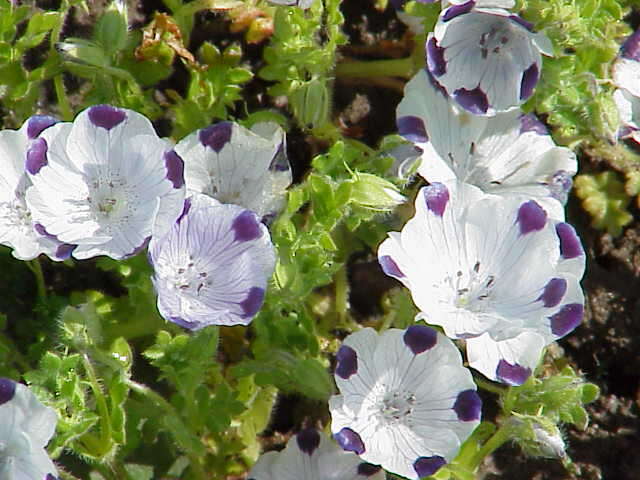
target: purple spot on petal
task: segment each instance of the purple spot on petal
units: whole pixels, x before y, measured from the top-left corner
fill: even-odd
[[[234,240],[243,242],[257,239],[262,235],[262,231],[260,227],[260,223],[255,213],[249,210],[245,210],[237,216],[233,221],[231,228],[234,230],[235,234]]]
[[[573,227],[567,223],[561,222],[556,225],[556,232],[560,240],[560,248],[561,256],[565,259],[570,259],[578,257],[584,254],[581,243]]]
[[[137,255],[145,249],[148,245],[151,239],[151,236],[147,236],[141,243],[141,244],[134,248],[131,252],[124,256],[127,258],[131,258]]]
[[[34,223],[33,225],[36,232],[42,236],[49,238],[53,240],[57,240],[57,237],[47,232],[45,228],[42,224],[38,223]]]
[[[532,132],[541,135],[547,135],[549,134],[548,130],[544,124],[538,120],[538,118],[534,114],[530,113],[528,114],[524,114],[519,117],[520,123],[520,133]]]
[[[90,108],[88,112],[89,119],[95,126],[104,128],[108,131],[123,122],[126,118],[126,112],[122,110],[109,105],[98,105]]]
[[[264,300],[265,294],[265,289],[258,287],[252,287],[249,292],[246,298],[239,304],[243,311],[243,318],[249,318],[254,316],[258,312],[262,305]]]
[[[285,143],[283,140],[279,145],[277,150],[269,166],[269,170],[277,172],[281,172],[290,170],[290,167],[286,153]]]
[[[537,64],[534,62],[528,69],[524,71],[521,82],[520,91],[520,100],[526,100],[531,96],[539,78],[539,70]]]
[[[530,200],[519,207],[517,218],[517,222],[520,226],[520,233],[523,235],[536,231],[540,231],[545,227],[547,219],[547,213],[538,203],[533,200]]]
[[[184,318],[178,317],[170,317],[169,320],[174,323],[184,328],[191,330],[195,330],[201,327],[201,323],[199,322],[192,322],[182,319]]]
[[[4,404],[13,399],[15,394],[16,386],[17,385],[15,381],[5,378],[0,378],[0,405]]]
[[[397,119],[397,126],[399,134],[411,142],[416,143],[424,143],[428,141],[428,135],[423,121],[421,118],[414,116],[404,116]]]
[[[456,101],[466,110],[474,114],[479,115],[485,114],[488,110],[489,105],[487,95],[477,86],[474,90],[469,90],[462,88],[455,90],[453,95]]]
[[[200,142],[205,146],[211,148],[218,154],[230,140],[232,133],[232,124],[229,122],[221,122],[200,130],[198,134]]]
[[[47,474],[44,480],[58,480],[53,474],[49,473],[50,474]]]
[[[334,434],[334,438],[337,442],[344,450],[354,452],[359,455],[365,452],[365,446],[359,434],[355,432],[351,429],[347,427],[343,427],[338,433]]]
[[[181,188],[184,184],[184,163],[182,158],[173,150],[168,150],[164,155],[165,166],[167,170],[167,179],[171,181],[175,189]]]
[[[377,465],[373,465],[369,463],[363,462],[358,465],[357,470],[357,474],[363,476],[369,477],[374,475],[380,471],[381,467]]]
[[[405,332],[403,336],[403,341],[415,355],[425,352],[437,344],[437,334],[435,330],[429,327],[421,325],[411,325]]]
[[[472,10],[475,5],[475,1],[472,0],[462,4],[452,6],[447,9],[442,17],[442,22],[447,22],[456,17],[463,14],[467,13]]]
[[[442,217],[443,215],[449,200],[449,191],[445,185],[437,182],[435,182],[423,189],[423,193],[427,207],[431,211],[436,215]]]
[[[30,174],[34,175],[38,173],[43,166],[48,165],[47,154],[48,146],[44,138],[37,138],[32,142],[27,151],[26,156],[25,168]]]
[[[419,477],[424,477],[432,475],[438,471],[442,466],[446,464],[446,461],[443,457],[435,455],[437,456],[425,457],[420,457],[414,462],[413,466],[415,470]]]
[[[50,116],[44,115],[37,115],[30,117],[27,121],[27,134],[28,138],[32,140],[39,136],[41,132],[50,126],[58,122],[56,118]]]
[[[568,304],[563,306],[560,311],[549,317],[550,320],[551,330],[554,335],[558,337],[562,337],[577,327],[582,320],[584,309],[583,305],[575,303],[573,304]]]
[[[72,253],[78,245],[63,243],[58,246],[55,252],[55,257],[60,260],[65,260],[71,257]]]
[[[508,18],[512,21],[518,24],[526,29],[530,31],[534,31],[533,30],[534,25],[517,15],[510,15]]]
[[[385,274],[389,275],[389,276],[397,278],[401,278],[405,276],[391,256],[385,255],[379,258],[379,262]]]
[[[637,30],[627,38],[621,48],[621,56],[631,60],[640,61],[640,29]]]
[[[336,355],[336,363],[335,374],[344,379],[347,379],[356,373],[358,368],[358,360],[356,351],[348,345],[342,345],[339,349]]]
[[[312,428],[308,428],[299,432],[296,436],[297,445],[301,451],[311,456],[318,447],[320,443],[320,435],[317,430]]]
[[[176,222],[178,224],[182,221],[184,217],[188,214],[192,205],[192,202],[190,197],[185,199],[182,212],[181,213],[177,219]]]
[[[512,365],[502,358],[498,364],[496,371],[496,376],[499,381],[506,383],[512,386],[518,386],[523,384],[531,374],[531,369],[522,366],[516,363]]]
[[[567,288],[567,281],[562,278],[553,278],[545,285],[543,292],[536,301],[542,301],[545,308],[549,308],[554,307],[560,303],[566,292]]]
[[[445,74],[447,65],[444,56],[445,49],[438,45],[435,37],[431,36],[427,42],[426,49],[426,61],[428,69],[434,76],[438,77]]]
[[[427,75],[428,79],[432,86],[446,98],[448,99],[449,95],[445,87],[438,82],[434,75],[430,72],[428,68],[424,69]]]
[[[464,421],[474,421],[480,419],[481,415],[482,402],[477,392],[473,388],[459,393],[454,404],[453,409],[456,413],[459,420]]]

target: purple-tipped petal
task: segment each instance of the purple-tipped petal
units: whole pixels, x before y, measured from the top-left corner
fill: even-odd
[[[545,227],[547,219],[547,213],[538,203],[533,200],[530,200],[519,207],[517,218],[517,223],[519,223],[520,229],[520,233],[523,235],[536,231],[540,231]]]
[[[26,156],[25,168],[30,174],[35,175],[40,171],[40,169],[48,163],[47,155],[48,145],[44,138],[37,138],[32,142],[27,151]]]
[[[72,253],[78,245],[63,243],[58,246],[55,252],[55,257],[60,260],[65,260],[70,258]]]
[[[459,393],[454,404],[453,409],[456,413],[459,420],[464,421],[472,421],[479,420],[481,416],[482,402],[478,394],[475,390],[469,389]]]
[[[635,31],[632,35],[630,35],[624,43],[621,48],[621,56],[628,59],[636,61],[640,61],[640,29]]]
[[[520,121],[520,134],[531,132],[541,135],[547,135],[549,134],[548,130],[544,124],[538,120],[538,118],[534,114],[530,113],[528,114],[524,114],[519,117]]]
[[[374,475],[381,470],[381,466],[375,465],[369,463],[363,462],[358,465],[357,472],[358,475],[369,477]]]
[[[475,5],[475,1],[472,0],[465,3],[451,6],[444,13],[442,17],[442,22],[447,22],[460,15],[467,13],[472,10]]]
[[[137,255],[145,249],[148,245],[151,239],[151,236],[146,236],[148,237],[144,238],[142,242],[129,253],[124,257],[129,258],[136,256]]]
[[[385,274],[389,275],[389,276],[397,278],[401,278],[405,276],[391,256],[386,255],[379,258],[379,262]]]
[[[448,188],[442,183],[435,182],[423,189],[425,201],[428,209],[438,216],[442,217],[450,198]]]
[[[10,379],[4,378],[0,378],[0,405],[4,404],[12,400],[15,394],[16,388],[16,382]]]
[[[520,100],[526,100],[531,96],[539,78],[539,70],[537,64],[534,62],[523,74],[521,82],[520,93]]]
[[[260,237],[262,233],[259,220],[255,214],[249,210],[245,210],[236,217],[233,222],[231,227],[234,231],[235,237],[234,236],[235,241],[245,242],[254,240]]]
[[[229,122],[221,122],[200,130],[198,134],[201,144],[212,149],[218,154],[230,140],[232,133],[232,124]]]
[[[45,237],[49,238],[53,240],[57,240],[57,237],[47,232],[45,227],[41,224],[36,222],[33,226],[34,226],[34,230],[39,234]]]
[[[472,90],[469,90],[462,88],[455,90],[453,95],[458,104],[468,111],[474,114],[479,115],[485,114],[488,110],[489,104],[487,96],[479,87],[479,86]]]
[[[53,475],[54,474],[48,473],[45,478],[44,480],[58,480],[58,478]]]
[[[444,49],[438,45],[436,40],[433,36],[428,39],[426,50],[426,62],[430,73],[437,77],[441,76],[445,74],[447,65],[444,56]]]
[[[167,179],[171,181],[175,189],[181,188],[184,184],[184,163],[182,158],[173,150],[168,150],[164,155],[165,166],[167,170]]]
[[[403,336],[403,340],[405,344],[415,355],[425,352],[435,346],[437,342],[437,334],[435,330],[429,327],[421,325],[411,325],[405,332]]]
[[[414,116],[404,116],[397,119],[397,126],[399,134],[411,142],[416,143],[426,143],[428,140],[428,135],[423,121],[421,118]]]
[[[243,317],[248,318],[252,317],[258,312],[262,305],[264,300],[265,294],[265,289],[258,287],[252,287],[249,292],[245,300],[244,300],[239,304],[243,311]]]
[[[201,323],[197,322],[190,322],[180,317],[173,316],[169,318],[170,321],[182,327],[190,330],[194,330],[198,329],[201,325]]]
[[[520,16],[511,14],[508,18],[512,21],[518,24],[526,29],[530,31],[533,31],[534,25],[520,17]]]
[[[542,301],[545,308],[551,308],[556,306],[560,303],[566,292],[567,288],[567,281],[562,278],[552,278],[544,288],[543,292],[537,300],[538,301]]]
[[[558,337],[563,337],[577,327],[582,320],[584,309],[583,305],[575,303],[564,305],[560,311],[550,317],[551,332]]]
[[[109,105],[97,105],[89,108],[88,115],[89,119],[95,126],[104,128],[108,131],[126,120],[126,112],[122,110]]]
[[[334,434],[334,437],[337,442],[344,450],[354,452],[359,455],[363,454],[365,451],[365,446],[359,434],[355,432],[351,429],[347,427],[343,427],[338,433]]]
[[[175,222],[179,224],[182,221],[189,212],[191,208],[192,204],[192,202],[191,198],[186,198],[184,201],[183,210]]]
[[[283,140],[279,145],[277,150],[269,166],[269,170],[277,172],[289,171],[290,167],[286,153],[285,143]]]
[[[522,366],[516,363],[512,365],[502,358],[498,364],[496,371],[496,376],[500,382],[506,383],[512,386],[518,386],[524,384],[531,374],[531,369]]]
[[[297,445],[301,451],[311,456],[318,447],[320,443],[320,435],[317,430],[312,428],[308,428],[299,432],[296,436]]]
[[[556,232],[560,240],[560,248],[561,256],[565,259],[573,259],[584,254],[581,243],[573,227],[567,223],[561,222],[556,225]]]
[[[446,464],[446,461],[443,457],[435,455],[437,456],[425,457],[420,457],[414,462],[413,466],[415,470],[419,477],[426,477],[432,475],[438,471],[442,466]]]
[[[358,365],[357,353],[354,349],[347,345],[342,345],[339,349],[336,355],[336,363],[335,374],[344,379],[347,379],[351,376],[357,373]]]
[[[32,140],[38,137],[42,131],[49,127],[58,122],[56,118],[50,116],[44,115],[36,115],[28,118],[27,131],[27,135],[30,140]]]

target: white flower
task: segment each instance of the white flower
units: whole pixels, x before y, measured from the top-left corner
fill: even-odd
[[[54,433],[57,421],[57,417],[54,410],[41,404],[35,396],[26,386],[5,378],[0,378],[0,445],[0,477],[4,480],[50,480],[57,473],[56,468],[46,452],[45,447]]]
[[[279,452],[269,452],[262,455],[249,473],[248,480],[305,480],[309,479],[330,480],[384,480],[385,476],[384,472],[380,467],[364,462],[356,454],[344,451],[322,433],[314,429],[308,428],[300,432],[289,440],[285,449]]]
[[[405,95],[397,109],[398,132],[424,151],[418,173],[430,182],[447,182],[455,179],[478,186],[484,191],[503,195],[520,194],[534,198],[546,208],[554,218],[564,219],[564,203],[572,183],[571,179],[578,169],[575,154],[568,148],[556,146],[543,124],[532,115],[523,115],[520,111],[501,112],[492,117],[475,116],[459,108],[432,83],[426,72],[421,71],[405,86]]]
[[[475,8],[477,3],[471,0],[464,3],[451,6],[441,13],[433,33],[427,38],[427,68],[444,90],[457,101],[459,105],[476,115],[490,115],[517,107],[531,96],[538,81],[541,69],[541,54],[552,55],[552,45],[543,34],[533,32],[531,25],[519,17],[502,8]]]
[[[549,219],[544,209],[535,201],[524,198],[489,195],[470,185],[435,183],[420,190],[416,199],[416,214],[400,232],[391,232],[378,251],[379,261],[385,273],[397,279],[410,289],[415,303],[421,312],[420,317],[433,324],[441,325],[450,338],[466,339],[467,353],[470,365],[491,379],[515,385],[522,384],[538,364],[543,347],[573,330],[581,322],[584,300],[579,281],[583,274],[585,257],[580,241],[570,225]]]
[[[133,111],[100,104],[81,112],[73,123],[59,123],[47,129],[33,142],[27,154],[26,169],[33,184],[27,191],[26,199],[35,221],[63,242],[77,245],[72,255],[80,260],[100,255],[121,259],[136,253],[143,248],[151,235],[155,214],[175,219],[180,213],[184,198],[183,163],[167,141],[160,139],[147,118]]]
[[[153,237],[149,247],[149,256],[154,269],[153,282],[158,293],[158,308],[163,317],[184,327],[195,330],[208,325],[248,325],[262,305],[268,280],[271,276],[275,263],[275,255],[268,231],[254,212],[235,205],[222,204],[204,194],[195,194],[186,200],[183,213],[163,237]]]
[[[54,118],[47,116],[33,116],[27,120],[19,130],[0,130],[0,157],[4,162],[0,171],[0,244],[11,246],[13,256],[22,260],[30,260],[44,253],[54,260],[65,260],[70,254],[73,246],[63,244],[45,233],[41,225],[34,224],[30,210],[25,201],[25,192],[31,184],[25,170],[25,163],[27,150],[31,142],[44,130],[57,122]]]
[[[614,82],[618,88],[614,93],[614,100],[618,109],[623,127],[617,134],[623,138],[629,137],[640,143],[640,30],[638,30],[627,39],[623,45],[619,56],[614,63],[612,70]]]
[[[175,150],[185,161],[185,182],[188,190],[206,194],[223,203],[237,204],[254,211],[261,217],[276,215],[283,206],[285,190],[291,182],[291,172],[285,151],[284,132],[275,124],[256,124],[262,136],[235,123],[221,122],[190,134],[176,145]]]
[[[463,367],[460,352],[451,340],[426,325],[413,325],[406,330],[390,329],[379,335],[372,328],[366,328],[348,336],[338,351],[335,378],[340,394],[331,397],[329,404],[334,436],[343,449],[357,453],[364,461],[380,465],[390,472],[412,479],[430,475],[455,457],[461,445],[479,423],[481,412],[481,403],[469,370]]]

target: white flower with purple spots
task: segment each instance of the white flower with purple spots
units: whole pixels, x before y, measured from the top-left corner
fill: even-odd
[[[45,447],[55,432],[57,416],[54,410],[43,405],[27,387],[10,379],[0,378],[0,435],[0,478],[8,480],[54,480],[57,473],[56,468],[46,452]]]
[[[283,207],[285,190],[291,182],[291,171],[285,153],[284,133],[276,124],[257,124],[257,127],[264,127],[264,136],[231,122],[221,122],[190,134],[176,145],[175,150],[185,161],[185,182],[188,190],[206,194],[223,203],[237,204],[254,211],[261,217],[275,216]]]
[[[493,115],[497,112],[509,110],[517,107],[531,96],[539,79],[542,61],[541,54],[553,55],[551,42],[542,34],[533,32],[532,25],[506,10],[499,8],[477,8],[476,2],[471,0],[448,8],[441,13],[434,30],[427,39],[427,68],[441,87],[463,108],[476,115]]]
[[[613,81],[618,88],[614,93],[614,100],[618,109],[622,126],[618,133],[621,138],[631,138],[640,144],[640,29],[631,35],[625,42],[622,47],[619,56],[614,63],[613,68]]]
[[[578,166],[575,155],[569,148],[556,146],[544,125],[531,114],[525,115],[518,111],[502,112],[492,117],[475,116],[461,109],[433,83],[426,72],[421,71],[405,86],[405,95],[397,109],[397,122],[399,133],[424,151],[418,173],[430,182],[446,182],[456,179],[480,187],[483,191],[502,195],[523,194],[535,199],[545,207],[554,218],[564,219],[564,204]]]
[[[335,378],[340,394],[331,397],[329,404],[334,436],[343,449],[357,453],[365,461],[380,465],[389,472],[411,479],[416,479],[431,475],[455,457],[461,445],[478,425],[481,415],[481,402],[469,370],[463,367],[460,352],[451,340],[428,326],[414,325],[405,330],[391,329],[379,334],[369,327],[348,336],[338,351]]]
[[[33,142],[27,154],[26,169],[33,184],[27,191],[26,198],[34,219],[51,235],[63,242],[78,245],[72,253],[75,258],[84,259],[100,255],[121,259],[136,253],[145,246],[151,234],[155,216],[159,215],[174,219],[180,214],[184,198],[183,162],[167,141],[159,138],[148,119],[139,113],[106,105],[98,105],[81,112],[72,123],[59,123],[47,129]]]
[[[400,232],[391,232],[378,251],[379,261],[385,273],[397,279],[410,289],[415,303],[422,313],[418,315],[429,323],[441,325],[448,337],[466,340],[469,364],[490,379],[514,385],[521,385],[536,367],[545,346],[569,333],[582,321],[584,298],[579,282],[584,272],[585,255],[574,229],[566,223],[552,220],[538,203],[525,197],[503,197],[485,194],[471,185],[435,183],[420,190],[416,199],[416,214]]]
[[[311,428],[307,428],[298,433],[288,441],[285,449],[279,452],[269,452],[262,455],[249,473],[248,480],[304,480],[308,479],[331,480],[384,480],[385,474],[381,467],[366,463],[354,453],[344,451],[323,433]]]
[[[0,130],[0,157],[4,159],[3,167],[0,171],[0,244],[11,246],[13,256],[22,260],[30,260],[44,253],[54,260],[65,260],[71,253],[73,246],[61,243],[44,232],[42,226],[33,222],[31,212],[25,201],[26,190],[32,184],[25,170],[25,163],[27,151],[31,142],[39,136],[42,131],[58,121],[48,116],[33,116],[27,120],[19,130]]]
[[[248,325],[262,305],[268,281],[272,274],[275,263],[275,255],[268,231],[255,213],[237,205],[222,204],[206,195],[196,193],[185,201],[183,213],[170,227],[165,235],[153,238],[149,247],[149,257],[154,269],[153,282],[158,294],[158,309],[164,318],[189,329],[196,330],[209,325]]]

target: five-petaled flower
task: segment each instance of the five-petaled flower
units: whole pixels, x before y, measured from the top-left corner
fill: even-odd
[[[190,134],[178,143],[174,149],[185,161],[185,182],[188,190],[206,194],[223,203],[238,204],[255,212],[261,217],[273,217],[283,207],[285,190],[291,182],[291,171],[286,156],[284,134],[276,124],[268,123],[259,123],[254,127],[261,135],[232,122],[221,122]]]
[[[539,79],[541,68],[541,54],[553,55],[552,46],[547,37],[540,33],[534,33],[532,25],[506,10],[498,8],[477,8],[475,1],[471,0],[464,3],[450,6],[441,13],[433,33],[429,34],[427,41],[427,68],[439,85],[465,109],[476,115],[490,115],[517,107],[531,96]]]
[[[380,467],[365,462],[354,453],[346,452],[340,448],[324,434],[312,428],[308,428],[301,431],[289,440],[285,449],[279,452],[269,452],[262,455],[249,473],[248,480],[295,480],[318,479],[345,480],[384,480],[386,474]]]
[[[0,244],[11,246],[13,256],[22,260],[30,260],[43,253],[47,254],[52,260],[64,260],[70,256],[73,245],[63,244],[45,232],[42,226],[33,222],[32,215],[25,198],[27,188],[32,184],[25,171],[25,160],[27,151],[31,142],[37,138],[41,132],[57,122],[55,118],[47,116],[33,116],[27,120],[19,130],[0,130],[0,158],[4,159],[3,167],[0,171]]]
[[[34,220],[48,233],[62,242],[77,245],[73,252],[75,258],[84,259],[100,255],[121,259],[136,253],[145,246],[152,233],[152,228],[156,215],[176,219],[180,213],[184,199],[183,160],[172,150],[169,142],[158,137],[148,119],[139,113],[106,105],[97,105],[82,111],[72,123],[58,123],[44,130],[38,138],[32,141],[26,157],[26,169],[32,184],[26,191],[26,200]]]
[[[0,478],[10,480],[27,480],[54,479],[57,472],[53,463],[46,452],[45,447],[54,433],[57,421],[57,416],[54,410],[43,405],[27,387],[10,379],[0,378],[0,435]]]
[[[492,117],[476,116],[461,109],[433,83],[426,72],[421,71],[405,86],[405,95],[397,109],[397,121],[399,133],[424,151],[417,172],[430,182],[446,182],[456,179],[480,187],[483,191],[504,195],[526,195],[542,204],[557,219],[564,219],[564,206],[577,166],[575,154],[569,148],[556,146],[544,125],[531,114],[525,115],[517,110],[499,113]]]
[[[481,416],[481,402],[470,372],[462,366],[461,354],[452,341],[432,328],[422,325],[414,325],[405,330],[391,329],[379,334],[369,327],[348,336],[338,351],[335,378],[340,394],[332,397],[329,402],[334,436],[343,449],[357,453],[363,460],[380,465],[388,471],[411,479],[415,479],[433,474],[447,462],[454,458],[462,444],[478,424]]]
[[[469,364],[491,379],[514,385],[522,384],[537,365],[544,347],[573,330],[582,320],[584,297],[579,283],[584,271],[585,254],[574,229],[566,223],[549,219],[546,211],[534,200],[485,194],[472,185],[435,183],[420,190],[416,199],[416,214],[400,232],[391,232],[378,251],[379,261],[385,273],[397,279],[410,289],[415,303],[421,312],[419,316],[429,323],[441,325],[450,338],[466,339]]]
[[[236,205],[223,204],[203,194],[195,194],[185,200],[183,212],[162,236],[153,238],[149,246],[149,257],[154,269],[153,282],[158,294],[157,304],[161,315],[166,319],[193,330],[210,325],[248,325],[263,304],[267,284],[275,266],[275,255],[268,231],[255,213]]]

